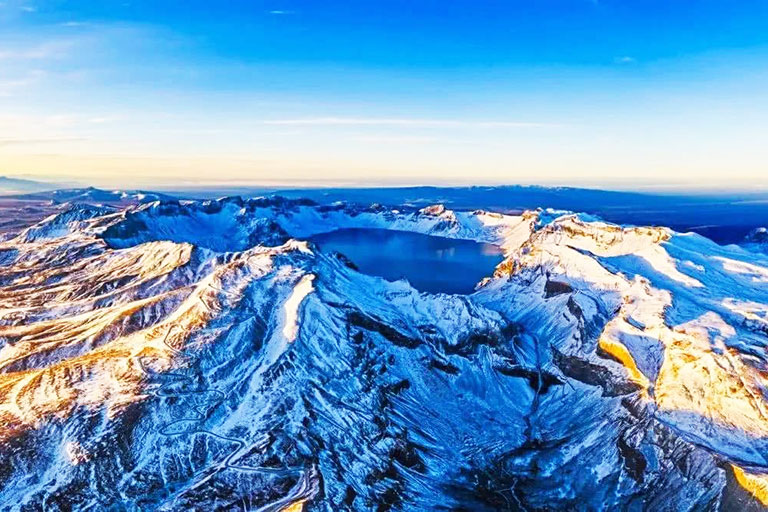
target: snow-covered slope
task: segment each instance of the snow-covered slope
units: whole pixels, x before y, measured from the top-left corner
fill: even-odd
[[[732,246],[721,247],[701,237],[663,229],[609,225],[583,215],[540,210],[515,217],[486,212],[456,212],[440,207],[395,210],[347,205],[322,206],[306,201],[231,198],[204,202],[155,202],[122,210],[77,206],[41,222],[0,246],[0,510],[600,510],[761,510],[768,502],[768,418],[766,408],[768,321],[768,257]],[[392,282],[359,273],[343,258],[304,241],[311,235],[346,227],[377,227],[495,243],[504,247],[505,261],[469,296],[420,293],[404,281]]]

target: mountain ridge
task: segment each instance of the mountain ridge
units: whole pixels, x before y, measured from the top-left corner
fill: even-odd
[[[261,510],[427,510],[441,507],[477,510],[618,507],[652,510],[763,509],[768,431],[764,396],[768,262],[764,256],[658,227],[622,227],[570,212],[534,211],[513,215],[432,207],[401,209],[318,204],[302,200],[229,198],[212,201],[158,201],[119,210],[74,206],[0,244],[0,364],[1,414],[7,426],[0,448],[9,462],[0,476],[0,502],[19,504],[18,509],[109,507],[132,502],[143,509],[171,510],[245,507]],[[420,293],[404,281],[390,282],[354,271],[344,258],[300,240],[313,234],[348,227],[374,227],[490,242],[503,246],[505,260],[468,296]]]

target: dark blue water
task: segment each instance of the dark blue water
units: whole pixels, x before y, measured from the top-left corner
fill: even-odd
[[[342,252],[364,273],[379,276],[389,280],[407,279],[417,290],[434,293],[467,294],[473,292],[475,286],[482,278],[492,275],[495,266],[503,260],[501,248],[494,245],[407,232],[379,229],[343,229],[314,236],[311,240],[320,246],[322,250]]]

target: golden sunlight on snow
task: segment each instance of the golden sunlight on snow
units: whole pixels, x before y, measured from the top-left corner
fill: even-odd
[[[280,512],[302,512],[304,508],[304,506],[305,500],[301,500],[296,502],[281,509]]]
[[[630,379],[645,390],[649,389],[650,383],[646,376],[639,370],[631,354],[623,344],[614,342],[606,337],[600,337],[599,342],[599,347],[615,358],[623,364],[628,371]]]
[[[152,297],[122,303],[112,298],[118,290],[125,296],[142,286],[155,286],[168,280],[169,274],[181,268],[189,261],[192,246],[167,242],[153,242],[124,250],[107,250],[99,242],[91,242],[100,251],[95,256],[54,267],[50,274],[39,272],[30,275],[28,282],[0,288],[0,334],[7,342],[0,351],[0,419],[4,427],[0,432],[0,441],[8,440],[30,428],[36,428],[53,419],[63,419],[80,410],[104,410],[110,418],[126,406],[148,397],[143,388],[147,373],[167,370],[179,364],[178,353],[225,305],[222,300],[238,301],[246,281],[260,277],[270,267],[272,253],[266,250],[254,250],[213,268],[196,283],[169,289]],[[74,446],[67,446],[66,455],[74,465],[88,455]],[[297,304],[312,289],[309,279],[296,297]],[[12,275],[20,270],[14,266],[2,269],[3,274]],[[66,277],[56,280],[54,287],[47,284],[58,274]],[[58,311],[54,318],[48,312],[53,308]],[[141,329],[142,321],[149,324]],[[295,323],[287,325],[295,330]]]
[[[719,425],[730,425],[756,437],[768,437],[768,412],[761,393],[766,381],[758,371],[744,363],[740,356],[725,346],[724,339],[735,334],[734,329],[714,313],[708,313],[697,319],[679,326],[662,337],[666,347],[664,361],[656,383],[656,402],[662,410],[695,412]]]
[[[731,465],[735,477],[739,484],[750,493],[765,506],[768,506],[768,475],[762,474],[751,474],[739,467],[734,465]]]
[[[637,255],[643,258],[658,272],[684,286],[695,288],[703,286],[701,282],[682,273],[662,244],[670,239],[668,231],[660,228],[621,228],[600,223],[583,222],[574,217],[564,217],[535,233],[526,247],[510,257],[504,266],[514,273],[526,268],[544,268],[568,278],[574,283],[587,281],[591,287],[620,295],[620,306],[600,335],[598,346],[624,367],[628,378],[643,387],[645,399],[654,400],[661,414],[692,413],[691,422],[682,427],[700,435],[699,429],[742,432],[743,440],[768,437],[768,412],[762,391],[768,384],[759,369],[747,363],[744,354],[726,345],[736,334],[735,328],[715,312],[704,312],[697,319],[672,327],[666,324],[666,311],[673,304],[671,291],[653,287],[648,279],[611,271],[598,260],[580,251],[603,257]],[[756,324],[765,323],[766,305],[729,300],[723,305]],[[658,353],[659,367],[655,382],[638,366],[636,349]],[[724,270],[753,278],[762,278],[765,268],[727,259]]]

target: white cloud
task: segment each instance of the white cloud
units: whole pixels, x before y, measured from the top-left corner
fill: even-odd
[[[622,56],[614,58],[614,62],[618,64],[631,64],[636,62],[636,59],[630,56]]]
[[[74,44],[68,41],[53,41],[45,43],[26,47],[4,48],[0,48],[0,61],[17,60],[40,60],[63,57]]]
[[[545,123],[510,121],[438,119],[408,118],[356,118],[334,117],[320,117],[318,118],[276,119],[262,121],[262,124],[271,125],[310,126],[394,126],[464,128],[541,128],[563,126],[557,124]]]
[[[35,70],[21,77],[4,80],[0,80],[0,97],[8,97],[19,91],[36,84],[47,74],[41,70]]]
[[[95,117],[87,118],[87,122],[91,124],[102,124],[109,123],[117,121],[121,119],[119,116],[99,116]]]
[[[399,136],[379,135],[373,135],[371,136],[356,136],[353,140],[360,142],[390,144],[397,144],[401,143],[410,144],[419,144],[436,142],[441,140],[440,138],[431,136],[411,136],[403,135]]]
[[[38,121],[42,124],[50,127],[61,128],[84,127],[90,124],[95,124],[99,125],[114,122],[120,120],[122,116],[112,115],[98,115],[90,116],[74,114],[54,114],[45,116]]]
[[[267,12],[272,15],[285,15],[294,14],[295,12],[296,11],[286,10],[271,10]]]

